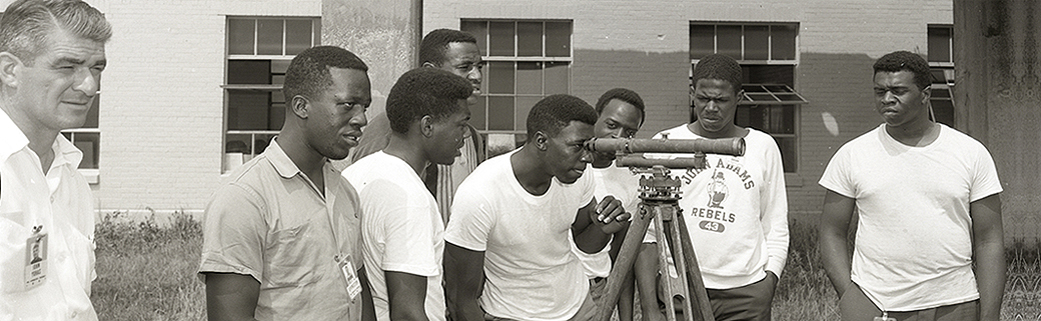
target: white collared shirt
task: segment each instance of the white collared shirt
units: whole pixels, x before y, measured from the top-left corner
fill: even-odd
[[[0,110],[0,321],[15,320],[98,320],[89,299],[91,282],[96,277],[94,267],[95,260],[93,239],[95,218],[93,196],[85,179],[76,169],[84,155],[70,142],[59,134],[52,145],[55,157],[45,176],[39,156],[28,147],[28,140],[6,113]],[[26,287],[26,276],[29,240],[34,234],[33,227],[41,227],[41,232],[47,235],[45,258],[45,279],[36,286]]]

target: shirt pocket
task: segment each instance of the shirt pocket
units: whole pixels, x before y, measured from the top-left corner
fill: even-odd
[[[320,241],[321,237],[311,225],[311,220],[299,225],[274,231],[272,237],[273,243],[264,258],[267,262],[267,271],[265,271],[265,278],[272,287],[293,287],[313,283],[318,279],[317,266],[321,249],[326,247]],[[328,260],[333,261],[331,255]]]

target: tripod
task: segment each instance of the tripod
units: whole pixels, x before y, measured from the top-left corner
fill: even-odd
[[[605,302],[617,302],[625,275],[629,273],[648,227],[653,222],[660,246],[658,258],[661,275],[661,284],[669,295],[665,300],[666,308],[666,320],[676,321],[674,296],[679,296],[683,320],[691,321],[710,321],[714,319],[695,254],[678,202],[681,183],[678,179],[669,175],[669,169],[661,165],[655,165],[649,169],[632,169],[636,173],[645,174],[640,180],[640,197],[642,201],[623,242],[616,261],[607,280]],[[604,321],[610,320],[615,304],[608,304],[599,311],[595,320]],[[677,281],[670,278],[668,268],[668,258],[671,254],[679,275]]]
[[[616,153],[616,166],[629,168],[635,174],[641,174],[639,210],[635,214],[607,280],[605,300],[606,304],[597,313],[595,321],[609,321],[619,297],[625,277],[631,270],[643,238],[650,224],[655,224],[659,249],[658,261],[664,287],[669,295],[665,300],[667,311],[666,320],[676,321],[676,308],[673,298],[678,297],[684,321],[713,321],[714,317],[684,218],[679,205],[681,181],[670,175],[670,168],[706,168],[705,153],[727,154],[740,156],[744,154],[745,145],[743,138],[678,140],[669,140],[664,136],[660,139],[594,139],[586,143],[586,148],[592,151],[612,151]],[[649,159],[633,153],[678,153],[693,154],[694,158],[660,159]],[[677,280],[670,279],[668,257],[672,257],[678,272]]]

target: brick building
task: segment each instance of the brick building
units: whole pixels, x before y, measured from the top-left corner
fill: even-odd
[[[871,63],[881,55],[899,49],[925,54],[936,68],[933,96],[943,96],[953,75],[951,54],[952,4],[950,0],[898,1],[761,0],[695,1],[660,0],[584,1],[422,0],[422,33],[438,28],[464,29],[477,35],[486,59],[484,101],[473,109],[475,125],[499,145],[522,139],[524,115],[534,102],[548,93],[570,93],[592,103],[607,89],[626,86],[642,94],[649,112],[640,137],[690,121],[690,72],[699,57],[715,52],[733,55],[744,66],[747,98],[739,110],[739,123],[772,133],[783,150],[791,216],[797,219],[819,212],[824,192],[816,183],[836,147],[882,122],[873,109]],[[260,152],[282,123],[284,99],[278,90],[288,60],[302,49],[321,42],[323,0],[174,0],[168,1],[92,0],[114,26],[114,35],[107,47],[109,66],[105,72],[96,115],[85,127],[68,133],[88,155],[83,171],[91,178],[101,211],[168,212],[175,210],[200,211],[226,170]],[[950,123],[955,107],[949,98],[938,97],[933,103],[937,119]],[[374,92],[388,92],[374,83]]]

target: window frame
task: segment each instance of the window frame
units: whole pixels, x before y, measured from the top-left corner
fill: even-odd
[[[957,112],[958,104],[954,99],[955,75],[953,54],[954,56],[954,28],[952,24],[927,24],[927,48],[928,52],[932,52],[931,47],[933,34],[933,30],[940,29],[946,29],[949,37],[947,40],[947,61],[930,61],[931,57],[927,55],[927,59],[930,69],[931,82],[930,85],[931,90],[930,103],[930,118],[937,122],[942,122],[936,116],[935,109],[932,105],[934,101],[942,101],[950,103],[952,117],[948,126],[956,129],[957,119]],[[941,71],[944,75],[943,79],[934,76]],[[945,92],[947,97],[942,97],[936,93]]]
[[[81,161],[77,169],[87,180],[89,184],[98,184],[99,180],[101,153],[101,139],[102,133],[100,127],[100,108],[101,92],[99,83],[99,89],[94,98],[90,108],[98,118],[95,127],[80,127],[61,130],[60,133],[71,143],[75,145],[77,141],[76,135],[85,134],[97,135],[97,145],[93,155],[98,160],[94,163],[95,167],[83,167],[85,161]],[[86,158],[86,153],[83,158]]]
[[[270,62],[268,73],[269,77],[284,76],[284,73],[274,73],[272,66],[278,63],[288,64],[296,55],[287,53],[288,22],[294,20],[307,20],[311,22],[310,46],[308,48],[320,45],[321,25],[321,17],[311,16],[234,16],[230,15],[225,17],[225,27],[224,78],[221,87],[224,95],[221,149],[222,153],[222,173],[228,173],[233,169],[233,165],[229,164],[229,157],[233,157],[235,153],[228,153],[229,136],[236,135],[249,135],[250,139],[247,146],[249,154],[243,153],[242,163],[263,152],[256,144],[258,137],[273,137],[280,131],[276,129],[252,130],[230,129],[230,120],[231,91],[248,91],[265,92],[273,94],[282,91],[282,84],[235,84],[229,83],[231,61],[244,61],[253,60]],[[254,54],[231,54],[231,25],[233,20],[253,20],[252,36],[253,44],[252,50]],[[270,21],[275,20],[282,20],[281,38],[281,55],[263,54],[257,54],[260,50],[260,24],[262,20]],[[272,108],[274,103],[269,96],[268,109]]]
[[[481,103],[475,106],[485,109],[478,114],[484,116],[482,129],[476,126],[478,134],[484,136],[483,142],[488,146],[490,141],[503,141],[505,137],[513,135],[514,146],[519,146],[526,138],[526,125],[517,118],[518,108],[530,108],[531,106],[517,106],[517,98],[526,97],[539,99],[555,93],[547,88],[546,73],[547,68],[546,63],[557,63],[566,64],[565,74],[567,89],[563,92],[570,95],[573,85],[572,69],[574,62],[574,19],[515,19],[461,18],[460,23],[460,30],[469,32],[477,38],[483,60],[486,64],[482,71],[483,77],[481,87]],[[508,130],[500,129],[491,129],[491,100],[495,97],[508,97],[514,99],[513,114],[513,129]],[[542,23],[541,42],[541,56],[521,55],[520,50],[521,35],[517,26],[521,23]],[[540,63],[539,67],[542,75],[542,80],[540,93],[518,93],[518,63]],[[492,40],[491,23],[505,23],[513,23],[512,55],[491,55]],[[491,66],[496,63],[512,63],[513,77],[513,88],[512,93],[491,93],[490,84]],[[567,56],[550,56],[547,46],[548,32],[547,23],[566,23],[568,28]],[[483,24],[483,33],[477,34],[467,28],[469,24]],[[497,139],[491,138],[498,135]]]

